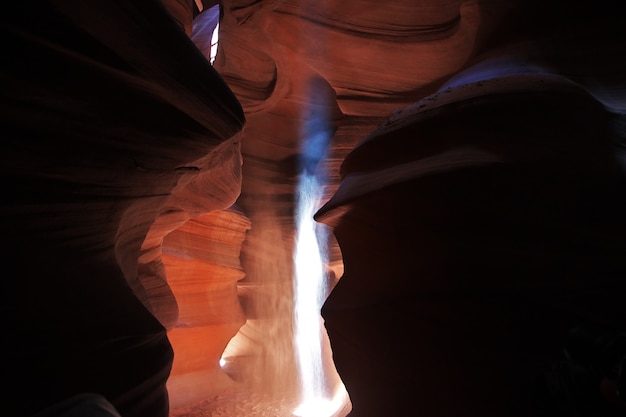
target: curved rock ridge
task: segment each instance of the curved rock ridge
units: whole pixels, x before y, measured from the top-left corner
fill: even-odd
[[[147,233],[140,250],[137,280],[130,283],[134,291],[145,305],[166,328],[170,329],[175,325],[177,318],[176,300],[169,289],[161,258],[163,240],[166,235],[189,220],[204,214],[231,206],[239,195],[241,187],[241,173],[240,135],[237,135],[217,146],[210,152],[201,158],[177,169],[184,174],[177,186],[172,189],[169,197],[162,207],[157,217]]]
[[[471,56],[477,34],[479,6],[477,2],[434,2],[426,4],[400,1],[383,4],[351,5],[340,2],[329,1],[321,5],[317,2],[283,2],[275,11],[268,29],[273,39],[280,39],[280,43],[295,52],[325,78],[337,93],[339,106],[345,115],[380,116],[381,112],[390,112],[397,107],[403,107],[414,101],[418,97],[433,91],[433,85],[438,83],[444,77],[460,69]],[[416,36],[407,36],[407,27],[416,32]]]
[[[398,112],[358,143],[342,162],[340,188],[316,214],[316,220],[331,225],[342,251],[345,271],[322,309],[337,369],[351,397],[354,416],[413,415],[550,416],[572,408],[586,415],[617,416],[623,414],[626,403],[616,395],[617,374],[612,369],[623,358],[626,310],[618,295],[626,292],[625,231],[626,179],[623,151],[625,139],[622,84],[606,63],[621,71],[626,61],[614,51],[622,49],[625,37],[613,38],[615,30],[591,26],[592,38],[568,32],[490,51],[440,86],[439,91]],[[575,333],[585,332],[606,350],[580,358]]]
[[[328,217],[327,213],[355,198],[402,181],[456,169],[486,164],[530,163],[551,160],[571,160],[599,171],[620,171],[619,162],[611,145],[614,138],[610,136],[611,114],[583,88],[563,78],[544,74],[494,76],[490,79],[449,87],[420,101],[395,115],[366,137],[346,156],[341,167],[343,178],[338,191],[316,215],[320,219]],[[536,125],[549,126],[547,112],[563,123],[537,130]]]
[[[418,5],[413,1],[395,1],[384,4],[374,1],[367,1],[347,4],[336,0],[329,0],[314,2],[291,1],[287,0],[281,2],[274,10],[278,13],[290,14],[305,20],[313,22],[323,28],[348,33],[365,38],[368,42],[374,39],[383,39],[398,43],[409,43],[419,41],[429,41],[449,36],[452,31],[457,30],[460,18],[460,12],[461,0],[438,1],[422,2]]]
[[[242,195],[237,201],[253,224],[242,250],[242,263],[247,276],[240,282],[241,300],[248,320],[226,350],[250,353],[241,367],[250,372],[246,376],[281,391],[293,375],[293,364],[289,362],[290,349],[282,342],[274,344],[264,335],[273,334],[272,341],[290,337],[287,323],[292,312],[289,299],[294,223],[294,194],[299,171],[298,160],[304,138],[299,130],[311,101],[310,85],[319,85],[326,92],[334,134],[326,158],[320,163],[319,170],[327,170],[329,181],[325,196],[329,199],[339,185],[339,165],[354,145],[396,110],[434,93],[451,75],[455,74],[474,58],[509,7],[486,2],[394,2],[363,7],[347,2],[301,2],[237,2],[223,2],[220,41],[215,67],[240,98],[247,117],[247,124],[242,137],[243,169]],[[330,267],[334,274],[331,285],[344,273],[340,249],[332,242]],[[402,36],[412,24],[418,25],[421,38]],[[441,28],[437,36],[427,29]],[[327,19],[330,8],[336,20]]]
[[[158,310],[172,310],[173,299],[163,285],[138,280],[139,251],[151,226],[167,204],[187,214],[197,214],[196,198],[188,204],[171,201],[174,195],[186,196],[186,185],[196,194],[198,189],[208,187],[204,204],[208,209],[227,208],[239,193],[240,152],[234,136],[241,130],[245,120],[237,99],[159,2],[99,2],[97,7],[83,7],[76,2],[38,2],[36,6],[12,4],[2,16],[0,27],[6,62],[1,77],[3,149],[1,171],[8,185],[2,196],[2,264],[13,276],[4,280],[5,360],[3,375],[8,383],[3,409],[6,414],[29,415],[82,392],[96,392],[108,399],[123,417],[167,417],[169,408],[166,384],[174,357],[165,329],[144,305],[154,299]]]
[[[5,57],[0,73],[3,143],[2,263],[5,268],[3,315],[6,325],[6,414],[27,415],[85,390],[100,392],[124,417],[217,414],[291,415],[299,392],[293,348],[293,263],[295,194],[307,139],[318,134],[332,136],[323,158],[306,167],[328,179],[316,218],[335,229],[328,243],[327,286],[333,292],[322,310],[336,365],[353,404],[335,413],[355,417],[398,415],[455,415],[554,417],[562,407],[595,417],[623,416],[614,373],[623,327],[624,182],[626,119],[623,5],[611,0],[516,0],[324,1],[228,0],[219,3],[220,42],[215,67],[210,67],[207,45],[210,29],[194,29],[198,16],[219,2],[186,0],[85,2],[53,1],[6,5],[0,24]],[[589,359],[577,343],[590,337],[604,351]]]
[[[597,375],[583,373],[570,389],[554,384],[554,379],[566,378],[566,374],[550,374],[559,363],[564,369],[577,364],[568,362],[561,354],[569,329],[586,325],[612,339],[624,331],[625,310],[619,295],[626,291],[624,221],[626,179],[620,170],[600,170],[571,158],[480,163],[476,159],[457,167],[452,153],[440,154],[445,170],[429,170],[428,175],[382,170],[360,182],[348,174],[334,200],[316,216],[333,227],[343,255],[345,271],[321,310],[332,345],[334,362],[352,400],[354,414],[360,416],[423,414],[516,415],[554,415],[559,408],[569,406],[613,416],[623,412],[623,406],[608,400],[616,394],[610,388],[600,397],[601,383],[615,386],[615,376],[608,366]],[[618,362],[619,356],[599,356],[613,365]],[[588,136],[590,153],[594,152],[596,136]],[[386,176],[387,184],[371,188],[372,180],[383,181]],[[503,130],[501,138],[520,140]],[[427,158],[417,158],[413,165],[426,164]],[[537,135],[548,125],[535,125]],[[405,138],[400,131],[395,138],[400,142]],[[394,139],[387,137],[388,146],[394,146]],[[616,162],[602,158],[608,165]]]
[[[247,320],[239,303],[237,283],[244,275],[239,257],[243,241],[251,222],[240,212],[234,208],[230,210],[212,212],[189,220],[166,236],[163,242],[163,262],[168,282],[179,306],[178,320],[168,335],[176,354],[171,375],[167,382],[172,410],[216,396],[233,387],[234,383],[220,368],[220,359],[229,341]]]

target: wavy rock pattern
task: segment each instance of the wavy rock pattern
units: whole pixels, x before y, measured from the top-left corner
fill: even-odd
[[[1,18],[2,44],[7,64],[2,69],[2,175],[9,185],[2,196],[2,264],[14,276],[3,284],[6,345],[3,375],[9,386],[3,407],[6,414],[29,415],[81,392],[100,392],[124,416],[168,416],[166,385],[174,356],[165,329],[148,310],[172,311],[173,298],[163,282],[142,281],[137,271],[141,245],[156,219],[167,204],[185,215],[197,214],[197,198],[184,204],[175,202],[175,195],[186,196],[185,187],[209,186],[208,209],[225,208],[239,195],[240,152],[234,137],[245,122],[238,101],[177,24],[159,3],[101,2],[98,8],[80,8],[78,2],[41,2],[34,6],[11,5]]]
[[[176,408],[212,397],[224,391],[232,382],[220,368],[219,360],[227,344],[245,322],[246,318],[238,300],[237,283],[244,276],[239,259],[241,245],[250,226],[249,220],[236,210],[214,212],[193,218],[166,236],[163,243],[163,261],[168,282],[179,306],[179,315],[175,326],[168,335],[176,354],[168,384],[171,407]]]
[[[593,415],[617,416],[624,412],[625,404],[616,398],[616,375],[602,364],[592,376],[574,354],[567,360],[561,355],[570,330],[581,326],[611,339],[623,334],[626,311],[617,294],[624,293],[626,268],[623,212],[626,208],[623,115],[626,96],[615,72],[623,73],[625,61],[614,54],[625,37],[614,38],[614,28],[580,27],[574,20],[570,31],[495,50],[442,85],[438,91],[395,115],[364,139],[343,161],[341,185],[330,201],[316,214],[316,219],[332,225],[343,254],[346,271],[322,309],[338,370],[352,397],[354,416],[402,415],[556,415],[566,406]],[[608,350],[594,360],[615,364],[626,351],[626,346],[615,345],[613,353]],[[567,374],[556,370],[580,365],[578,376],[561,386]]]
[[[581,323],[606,332],[623,331],[624,254],[624,113],[626,106],[623,12],[610,1],[427,0],[359,1],[225,0],[221,4],[219,53],[213,69],[208,63],[205,32],[194,32],[194,19],[217,1],[167,0],[161,3],[58,1],[6,6],[0,28],[6,65],[1,69],[3,150],[2,265],[14,275],[5,280],[6,379],[11,385],[4,410],[10,415],[28,415],[86,389],[102,393],[125,417],[282,412],[291,407],[297,376],[293,359],[291,287],[295,192],[301,154],[312,115],[325,115],[318,130],[333,135],[327,154],[315,169],[327,174],[326,200],[315,218],[332,228],[328,286],[334,288],[323,310],[336,366],[352,400],[351,417],[406,415],[554,416],[558,407],[571,407],[591,415],[621,415],[614,379],[574,380],[573,392],[539,384],[546,370],[554,382],[571,363],[559,362],[567,330]],[[599,361],[602,370],[614,364],[612,355]],[[217,362],[222,353],[232,360],[222,369]],[[271,410],[250,404],[259,397]]]
[[[230,36],[215,67],[228,73],[228,83],[244,85],[246,72],[236,68],[237,48],[261,51],[275,62],[277,76],[273,93],[263,104],[243,105],[250,114],[243,140],[244,176],[239,203],[252,220],[251,240],[260,243],[244,247],[246,280],[262,280],[253,269],[264,259],[288,269],[282,251],[269,251],[270,239],[262,236],[290,236],[293,184],[299,150],[298,129],[311,96],[306,89],[313,78],[328,86],[334,134],[328,156],[321,164],[331,175],[327,191],[330,201],[318,214],[319,220],[333,227],[341,248],[333,247],[339,282],[323,309],[336,363],[351,396],[354,416],[429,414],[520,415],[537,411],[519,398],[531,395],[527,384],[558,359],[562,331],[597,307],[598,321],[619,325],[610,315],[624,316],[615,299],[599,290],[585,301],[586,285],[573,283],[571,298],[536,297],[546,289],[523,277],[537,275],[551,288],[568,288],[569,282],[552,276],[559,269],[592,275],[614,294],[624,292],[621,282],[623,241],[608,225],[622,226],[621,171],[618,152],[611,143],[621,141],[624,60],[614,52],[623,49],[623,36],[606,3],[573,8],[563,3],[457,1],[443,2],[306,2],[256,2],[243,19],[232,16],[225,2],[224,37]],[[603,244],[588,235],[580,235],[581,247],[574,247],[558,232],[579,223],[611,238]],[[602,201],[603,214],[573,210],[577,198]],[[576,261],[585,246],[605,246],[605,254]],[[531,218],[537,223],[529,237],[515,225]],[[446,375],[453,375],[459,385],[453,391]],[[606,266],[594,269],[594,262],[606,257]],[[510,334],[500,328],[520,328],[520,334]],[[606,223],[583,219],[588,216],[605,218]],[[519,365],[510,363],[512,357],[526,358]],[[469,364],[457,360],[467,353]],[[510,277],[498,285],[497,277]]]

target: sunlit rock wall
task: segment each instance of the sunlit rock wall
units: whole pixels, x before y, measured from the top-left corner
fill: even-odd
[[[308,136],[303,127],[310,123],[311,114],[325,114],[325,125],[317,128],[330,131],[332,136],[327,155],[316,168],[328,178],[324,200],[329,199],[339,185],[340,165],[348,152],[364,137],[396,111],[435,91],[451,75],[463,68],[480,49],[500,18],[508,13],[508,6],[475,1],[358,3],[339,1],[224,1],[222,5],[219,46],[215,67],[240,101],[246,114],[247,124],[242,136],[243,172],[242,193],[237,203],[250,219],[252,225],[242,250],[242,263],[246,276],[240,282],[241,298],[248,321],[227,349],[228,353],[245,357],[244,373],[261,381],[259,385],[278,392],[290,389],[295,381],[290,320],[293,315],[291,301],[295,198],[295,189],[300,169],[298,162]],[[328,284],[331,288],[344,273],[341,251],[331,234]],[[490,14],[481,15],[485,3],[491,4]]]
[[[625,315],[615,297],[622,292],[620,254],[624,252],[620,167],[624,103],[623,13],[608,2],[437,0],[388,2],[236,0],[222,1],[220,46],[214,70],[190,41],[199,6],[191,1],[170,0],[159,3],[57,1],[7,6],[1,21],[6,64],[2,71],[3,179],[3,267],[13,275],[5,281],[6,381],[12,381],[5,412],[23,416],[85,389],[103,392],[125,416],[165,416],[170,399],[176,406],[211,395],[230,385],[215,361],[237,326],[247,322],[225,348],[232,380],[250,379],[273,394],[292,389],[296,378],[291,341],[291,276],[298,160],[312,114],[324,114],[326,123],[317,128],[333,134],[327,157],[316,168],[329,176],[325,199],[333,198],[317,218],[336,229],[330,243],[329,288],[339,282],[324,310],[338,369],[354,404],[353,417],[392,414],[388,406],[404,415],[452,412],[462,405],[480,415],[515,415],[533,377],[558,357],[564,329],[581,318],[610,325]],[[173,357],[166,330],[180,353],[170,380],[173,396],[168,400],[165,388]],[[190,253],[188,237],[211,243]],[[186,286],[186,273],[205,281]],[[241,213],[226,211],[236,201]],[[402,338],[409,334],[418,338],[418,344]],[[224,248],[229,256],[214,258]]]
[[[239,258],[241,245],[250,226],[249,220],[235,209],[210,213],[193,218],[167,236],[163,244],[163,261],[168,282],[175,296],[179,309],[178,322],[168,334],[175,353],[172,373],[168,382],[171,407],[176,408],[212,398],[230,389],[234,381],[221,370],[220,359],[229,341],[247,320],[238,300],[237,281],[244,277]]]
[[[340,164],[354,145],[395,112],[436,91],[444,81],[464,67],[483,49],[502,18],[510,13],[513,2],[504,4],[476,1],[398,1],[383,3],[377,2],[353,3],[342,1],[223,1],[218,54],[214,66],[241,102],[247,117],[247,125],[242,137],[243,173],[242,194],[238,203],[254,223],[262,224],[285,236],[285,249],[289,259],[292,248],[294,192],[299,172],[298,157],[307,138],[302,128],[313,108],[326,114],[326,128],[334,133],[327,155],[318,168],[328,174],[326,199],[330,197],[338,185]],[[331,264],[340,277],[342,269],[340,255],[336,244],[332,244]],[[250,237],[267,235],[265,226],[252,227]],[[245,259],[261,256],[256,252],[269,245],[263,244],[253,250]],[[251,275],[247,280],[255,281],[254,263],[245,269]],[[276,259],[278,264],[291,262]]]

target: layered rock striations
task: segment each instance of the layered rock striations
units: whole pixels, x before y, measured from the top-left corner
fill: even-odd
[[[139,251],[149,230],[166,207],[173,207],[185,216],[199,213],[194,200],[172,201],[173,196],[205,190],[203,211],[227,208],[239,194],[240,154],[236,136],[245,121],[239,102],[160,3],[99,2],[98,7],[84,8],[76,2],[41,2],[36,5],[11,5],[3,14],[1,27],[5,59],[2,72],[2,175],[7,184],[2,197],[2,265],[11,274],[3,280],[5,335],[3,376],[6,383],[4,413],[27,416],[74,395],[90,391],[104,396],[124,416],[168,416],[166,383],[172,364],[172,349],[162,324],[155,317],[163,311],[173,311],[175,301],[163,283],[144,282],[138,271]]]
[[[292,397],[297,379],[292,342],[292,281],[296,186],[303,168],[326,176],[324,204],[315,218],[335,231],[329,240],[328,286],[334,290],[322,310],[336,366],[352,400],[351,416],[412,415],[557,415],[559,407],[608,414],[620,411],[611,369],[620,344],[593,364],[608,375],[586,374],[564,390],[567,373],[576,364],[560,356],[569,330],[578,326],[611,336],[623,331],[624,221],[624,76],[626,68],[620,9],[611,2],[519,1],[279,1],[229,0],[201,26],[199,17],[218,2],[167,0],[162,3],[100,2],[89,7],[76,1],[8,7],[1,26],[6,57],[2,72],[3,128],[3,266],[13,274],[5,280],[6,378],[11,384],[6,413],[25,416],[80,392],[100,392],[125,416],[164,416],[173,411],[203,413],[215,406],[211,397],[231,390],[235,382],[252,382],[244,388]],[[221,28],[215,68],[209,66],[209,35],[218,18]],[[330,137],[329,146],[308,159],[302,156],[312,137]],[[217,363],[222,355],[230,361],[223,370]]]
[[[486,97],[476,85],[458,86],[482,94],[448,104],[448,108],[405,114],[374,133],[347,158],[345,176],[337,193],[317,215],[319,220],[331,224],[341,247],[346,271],[326,302],[323,313],[332,344],[335,363],[352,398],[354,415],[369,416],[415,412],[437,415],[464,413],[472,415],[528,415],[554,405],[541,403],[542,378],[559,359],[567,330],[584,322],[622,332],[625,312],[619,298],[624,289],[624,198],[625,180],[606,135],[608,114],[584,90],[565,91],[544,81],[542,91]],[[602,408],[604,404],[590,391],[577,406]],[[403,154],[383,151],[391,148],[403,149]]]
[[[233,380],[223,372],[220,366],[220,360],[228,343],[245,323],[246,318],[238,299],[237,281],[244,277],[239,258],[242,243],[250,226],[249,220],[235,209],[218,211],[195,217],[166,236],[163,243],[163,262],[168,283],[172,290],[179,308],[178,320],[168,334],[175,353],[172,372],[168,381],[170,405],[174,409],[205,400],[232,389],[234,384]]]
[[[242,262],[246,276],[240,283],[249,320],[242,330],[250,335],[272,333],[276,322],[289,321],[292,314],[290,304],[296,184],[302,168],[299,163],[307,141],[316,133],[303,129],[315,117],[323,115],[318,131],[328,132],[332,137],[325,156],[315,169],[328,177],[324,199],[329,199],[338,186],[340,163],[352,147],[393,112],[434,91],[445,78],[462,68],[472,56],[502,11],[498,5],[492,15],[480,21],[481,2],[416,2],[398,1],[383,5],[370,2],[358,5],[347,2],[229,1],[222,3],[219,44],[215,67],[239,99],[246,113],[247,123],[242,137],[243,171],[242,193],[237,203],[251,220],[252,226],[242,253]],[[279,392],[283,373],[293,365],[273,356],[287,357],[290,346],[273,346],[261,337],[249,336],[250,342],[244,352],[252,351],[266,357],[260,362],[280,365],[277,378],[267,377]],[[329,286],[333,285],[343,272],[341,252],[332,237],[330,243]],[[280,333],[287,333],[288,326],[280,326]],[[282,340],[290,335],[284,334],[271,340]]]
[[[360,142],[343,160],[341,186],[315,218],[332,226],[344,256],[345,272],[322,309],[333,350],[335,364],[352,398],[354,416],[407,415],[562,415],[573,409],[585,415],[617,416],[624,412],[624,401],[617,398],[618,366],[626,351],[624,340],[626,311],[620,299],[626,288],[625,238],[626,180],[623,155],[624,133],[624,58],[617,53],[625,39],[609,18],[601,23],[578,15],[559,31],[529,34],[521,43],[499,43],[442,85],[438,90],[395,115]],[[578,349],[589,346],[583,355]]]

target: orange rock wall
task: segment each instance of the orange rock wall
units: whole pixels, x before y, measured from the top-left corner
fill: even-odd
[[[329,288],[335,287],[323,310],[336,365],[352,399],[354,417],[421,414],[536,415],[528,385],[559,359],[566,330],[582,320],[623,330],[623,232],[624,59],[623,10],[609,2],[446,0],[349,1],[223,0],[220,43],[214,68],[192,43],[194,18],[201,10],[190,0],[157,2],[101,2],[92,8],[76,1],[7,6],[0,27],[6,63],[1,74],[3,151],[2,266],[11,273],[5,281],[6,380],[11,382],[4,411],[13,415],[29,415],[78,392],[99,391],[125,416],[166,416],[171,409],[201,402],[232,387],[235,380],[217,365],[222,352],[238,354],[228,370],[274,393],[288,392],[297,379],[293,362],[291,284],[295,197],[306,125],[314,114],[325,114],[324,130],[332,135],[328,153],[316,169],[328,175],[324,206],[316,216],[335,230],[330,239]],[[578,405],[612,408],[605,403],[564,396]]]
[[[246,320],[238,298],[237,281],[244,277],[239,258],[241,245],[250,226],[249,221],[240,213],[231,210],[215,212],[195,217],[166,236],[163,243],[163,262],[168,283],[178,304],[179,313],[177,322],[167,334],[175,352],[172,371],[168,384],[171,406],[176,408],[213,397],[230,387],[233,383],[220,367],[219,361],[226,346]]]

